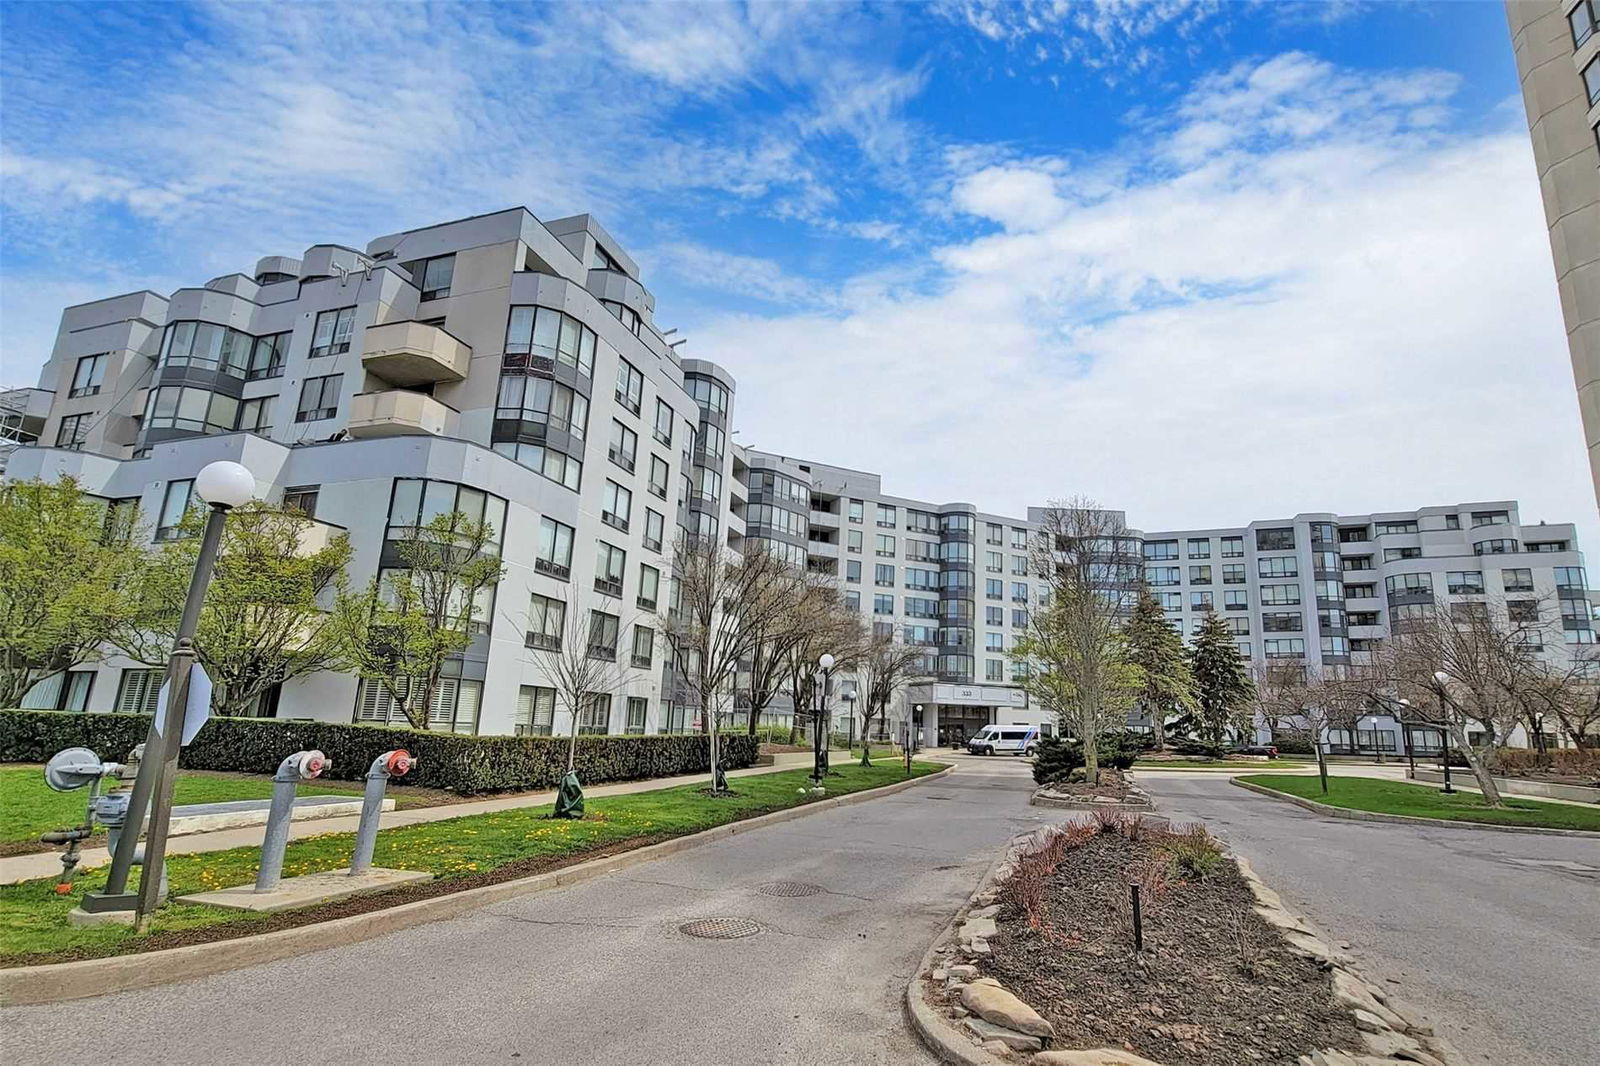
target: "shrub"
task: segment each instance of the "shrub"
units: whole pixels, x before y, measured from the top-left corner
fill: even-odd
[[[1546,753],[1546,761],[1542,762],[1538,752],[1532,749],[1507,748],[1496,751],[1498,765],[1508,770],[1517,771],[1548,769],[1557,773],[1600,778],[1600,748],[1550,748]]]
[[[272,774],[285,756],[303,749],[320,749],[333,760],[326,778],[359,781],[375,757],[392,748],[406,748],[418,761],[404,783],[466,793],[554,788],[565,772],[568,739],[561,737],[470,736],[372,725],[240,718],[212,718],[182,753],[179,764],[187,769]],[[103,758],[118,760],[145,737],[150,719],[142,715],[0,710],[0,761],[43,762],[63,747],[88,746]],[[579,736],[575,766],[585,784],[653,778],[709,771],[709,738],[700,734],[647,736]],[[757,755],[758,741],[742,734],[719,739],[725,768],[752,766]]]
[[[1191,738],[1181,738],[1172,745],[1173,750],[1179,755],[1199,758],[1208,758],[1221,759],[1228,753],[1228,747],[1224,743],[1207,741]]]
[[[1193,825],[1174,833],[1161,846],[1168,856],[1168,872],[1171,877],[1202,880],[1216,872],[1222,863],[1223,853],[1220,845],[1201,825]]]
[[[1272,741],[1273,745],[1277,747],[1280,755],[1297,755],[1310,756],[1316,754],[1309,734],[1302,730],[1287,730],[1277,734]]]
[[[1102,732],[1098,739],[1097,744],[1100,766],[1123,770],[1129,769],[1140,755],[1144,753],[1150,745],[1149,738],[1144,734],[1128,730]]]
[[[1057,737],[1046,737],[1040,739],[1036,747],[1033,769],[1033,776],[1036,783],[1041,785],[1066,780],[1072,771],[1086,765],[1081,743],[1073,739]]]

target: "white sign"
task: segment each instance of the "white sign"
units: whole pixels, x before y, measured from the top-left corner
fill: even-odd
[[[180,746],[188,746],[203,725],[210,719],[213,683],[199,663],[192,664],[183,728],[180,737]],[[164,682],[159,690],[154,722],[154,727],[158,735],[162,734],[170,682]]]

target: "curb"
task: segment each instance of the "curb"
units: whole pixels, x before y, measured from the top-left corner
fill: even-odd
[[[952,1066],[1010,1066],[1006,1062],[973,1045],[969,1039],[952,1027],[923,999],[921,987],[924,975],[929,973],[937,950],[953,937],[964,916],[971,911],[975,899],[993,884],[997,871],[1011,854],[1008,847],[990,866],[966,901],[958,909],[926,950],[907,984],[904,996],[904,1014],[911,1028],[926,1049],[933,1053],[939,1060]]]
[[[591,860],[549,872],[320,923],[267,933],[162,950],[61,963],[0,969],[0,1006],[45,1005],[196,978],[349,944],[469,912],[486,905],[558,887],[572,885],[748,831],[903,791],[953,773],[958,767],[948,764],[945,768],[920,777],[756,816],[600,859]]]
[[[1521,826],[1511,826],[1461,820],[1439,819],[1354,810],[1337,807],[1285,793],[1234,778],[1229,783],[1246,790],[1290,803],[1321,815],[1353,821],[1384,822],[1450,828],[1461,828],[1501,832],[1586,838],[1600,838],[1600,831]]]

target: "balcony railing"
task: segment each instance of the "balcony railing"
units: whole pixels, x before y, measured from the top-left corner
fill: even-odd
[[[625,533],[629,530],[629,520],[622,517],[611,511],[603,511],[601,517],[602,521],[606,524]]]
[[[610,579],[597,576],[594,580],[594,588],[596,592],[615,598],[621,597],[623,589],[623,583],[621,579]]]
[[[541,558],[535,560],[534,565],[536,572],[564,581],[570,579],[570,567]]]
[[[657,599],[643,596],[638,596],[636,599],[636,605],[641,609],[654,611],[657,606]]]
[[[588,645],[586,654],[589,658],[612,662],[616,661],[617,650],[615,644],[609,645],[592,643]]]
[[[652,656],[647,654],[633,653],[630,659],[631,665],[636,668],[651,668],[653,661]]]
[[[525,646],[532,649],[551,651],[560,651],[562,644],[561,635],[539,633],[530,631],[525,634]]]
[[[628,472],[632,473],[635,469],[635,461],[634,457],[624,454],[620,449],[611,446],[608,450],[608,455],[611,461]]]
[[[471,358],[471,348],[440,327],[409,320],[370,326],[365,331],[362,359],[364,368],[391,384],[406,386],[461,381],[466,377]]]
[[[455,433],[457,413],[454,409],[423,393],[398,389],[357,394],[352,400],[348,428],[351,437],[368,438],[407,435],[447,436]]]

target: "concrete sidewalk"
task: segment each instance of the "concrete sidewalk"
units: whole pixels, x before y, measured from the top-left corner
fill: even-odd
[[[555,791],[537,791],[485,800],[388,811],[381,815],[379,827],[385,829],[554,803]],[[266,827],[254,826],[170,838],[167,854],[189,854],[226,850],[243,846],[260,847]],[[0,859],[0,885],[55,876],[61,871],[60,852],[55,850]],[[708,771],[695,774],[585,787],[586,798],[631,794],[707,781]],[[355,831],[359,822],[358,815],[293,822],[288,836],[292,840],[314,836]],[[760,766],[727,772],[730,778],[758,775],[812,766],[812,755],[808,752],[776,753],[773,766]],[[83,851],[80,869],[89,869],[111,861],[106,848],[90,848]],[[833,752],[834,759],[845,753]]]

